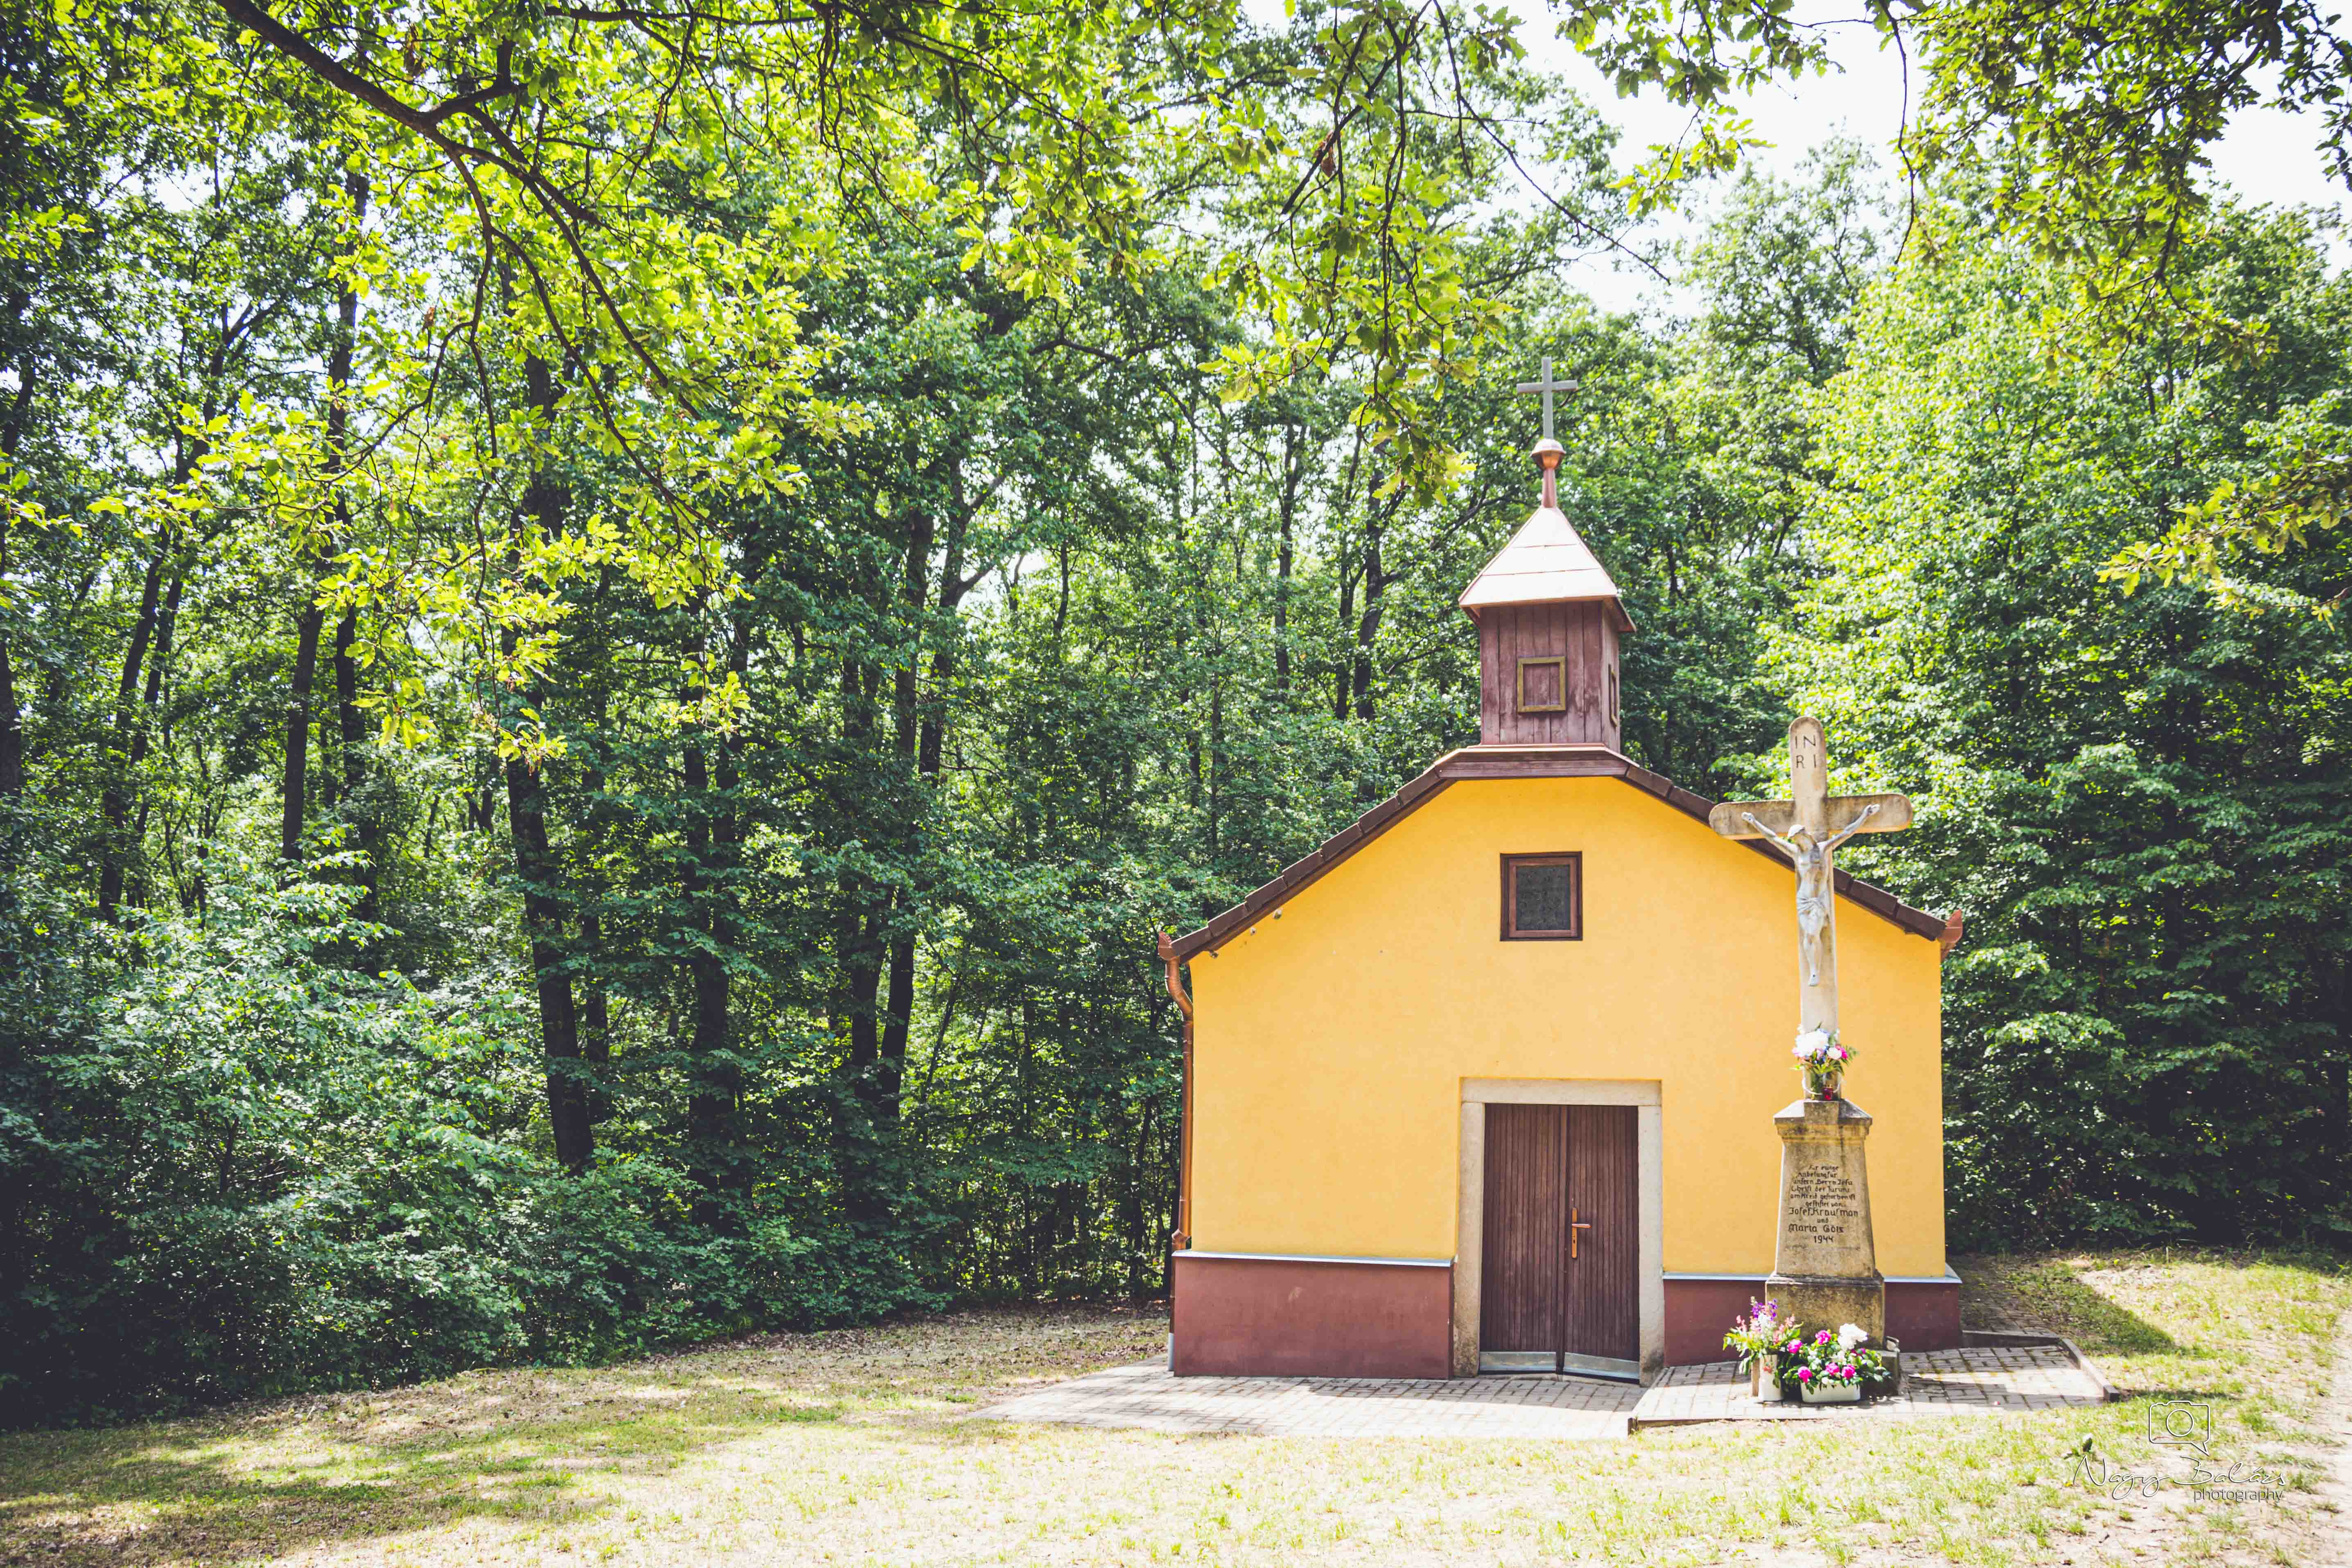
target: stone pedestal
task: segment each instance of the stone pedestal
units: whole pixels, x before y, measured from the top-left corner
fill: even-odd
[[[1875,1258],[1864,1150],[1872,1118],[1843,1099],[1826,1101],[1808,1099],[1792,1103],[1773,1118],[1783,1146],[1776,1260],[1766,1291],[1784,1318],[1797,1318],[1808,1333],[1853,1322],[1867,1331],[1874,1345],[1885,1342],[1885,1287]]]

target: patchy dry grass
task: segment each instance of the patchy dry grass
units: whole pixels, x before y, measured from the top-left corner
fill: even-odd
[[[2312,1419],[2352,1286],[2340,1266],[2315,1261],[2155,1252],[1963,1260],[1972,1321],[2025,1321],[2070,1332],[2135,1398],[2104,1410],[1813,1430],[1696,1426],[1599,1443],[1185,1437],[968,1421],[977,1405],[1027,1385],[1158,1353],[1166,1326],[1154,1313],[1105,1309],[963,1314],[884,1329],[770,1339],[605,1370],[483,1372],[411,1390],[298,1401],[121,1430],[0,1436],[0,1563],[30,1564],[298,1563],[443,1565],[477,1563],[2266,1563],[2303,1560],[2314,1544]],[[2188,1456],[2147,1440],[2149,1407],[2173,1394],[2196,1396],[2216,1413],[2210,1465],[2274,1470],[2288,1489],[2277,1503],[2199,1501],[2183,1489]],[[2085,1437],[2111,1469],[2107,1493],[2083,1488],[2075,1451]]]

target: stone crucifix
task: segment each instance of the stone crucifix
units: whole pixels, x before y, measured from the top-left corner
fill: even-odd
[[[1799,951],[1800,1031],[1835,1031],[1839,1027],[1835,936],[1834,849],[1858,833],[1894,831],[1910,826],[1913,813],[1908,798],[1899,793],[1833,797],[1827,794],[1824,742],[1821,723],[1811,716],[1799,718],[1788,731],[1793,800],[1726,803],[1713,808],[1709,826],[1729,838],[1768,840],[1790,859],[1795,868]]]

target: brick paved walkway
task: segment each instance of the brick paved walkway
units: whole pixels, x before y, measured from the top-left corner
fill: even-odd
[[[1731,1420],[1861,1420],[2022,1411],[2097,1405],[2107,1399],[2107,1389],[2061,1345],[1971,1347],[1905,1355],[1905,1385],[1896,1394],[1855,1405],[1808,1405],[1796,1402],[1763,1403],[1749,1396],[1748,1380],[1728,1362],[1671,1368],[1645,1392],[1630,1419],[1633,1427]]]
[[[1754,1402],[1732,1362],[1672,1368],[1648,1389],[1601,1381],[1544,1375],[1422,1381],[1318,1378],[1175,1377],[1158,1361],[1079,1377],[1017,1395],[975,1413],[977,1418],[1193,1434],[1351,1437],[1409,1436],[1591,1438],[1619,1436],[1639,1426],[1731,1420],[1844,1420],[1942,1416],[2096,1405],[2106,1397],[2105,1388],[2061,1346],[1969,1348],[1906,1356],[1906,1384],[1899,1395],[1853,1407]]]

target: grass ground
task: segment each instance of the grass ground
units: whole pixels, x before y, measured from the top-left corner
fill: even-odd
[[[1512,1563],[1580,1559],[1631,1563],[2270,1563],[2313,1561],[2326,1518],[2310,1490],[2324,1458],[2313,1430],[2352,1286],[2341,1263],[2171,1251],[1961,1260],[1971,1326],[2030,1323],[2067,1331],[2129,1395],[2107,1409],[1839,1429],[1692,1427],[1600,1443],[1185,1437],[967,1421],[992,1395],[1159,1352],[1165,1321],[1147,1310],[1052,1310],[962,1314],[888,1328],[770,1339],[607,1369],[489,1371],[395,1392],[292,1401],[118,1430],[0,1436],[0,1563]],[[2202,1501],[2186,1489],[2190,1456],[2148,1438],[2151,1408],[2190,1396],[2213,1412],[2209,1469],[2279,1487],[2277,1500]],[[2083,1485],[2084,1440],[2107,1484]]]

